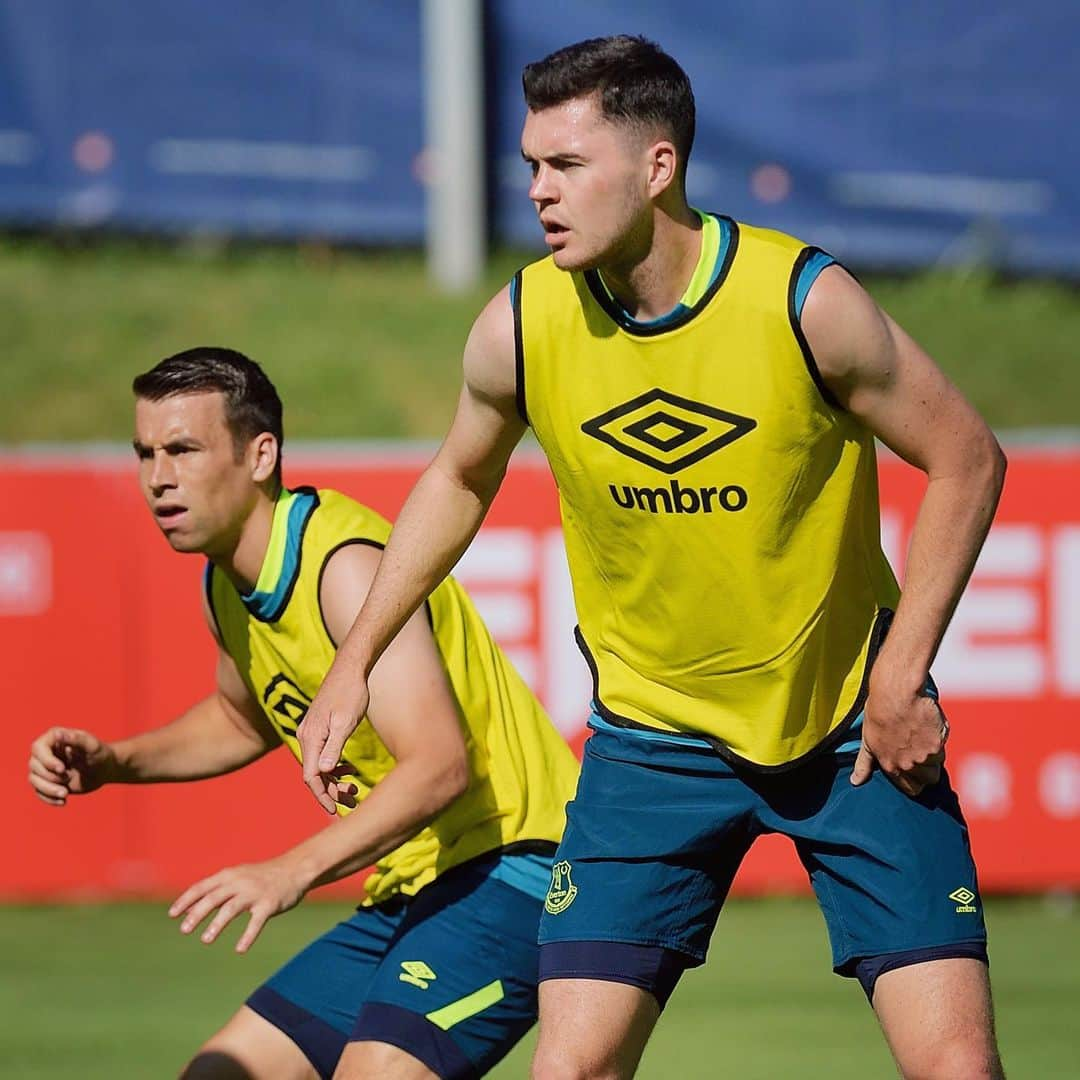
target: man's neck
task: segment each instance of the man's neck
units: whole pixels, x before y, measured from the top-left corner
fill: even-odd
[[[599,268],[606,287],[627,313],[637,321],[649,321],[663,317],[678,304],[689,284],[697,266],[702,247],[702,223],[697,213],[684,204],[673,214],[659,208],[654,212],[650,234],[639,241],[637,252],[629,255],[625,262],[617,260]]]
[[[210,559],[229,579],[239,592],[246,595],[255,589],[269,548],[278,496],[260,495],[251,511],[240,526],[235,538],[222,553],[210,554]]]

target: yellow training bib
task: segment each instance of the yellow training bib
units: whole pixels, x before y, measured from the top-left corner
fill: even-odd
[[[715,262],[698,266],[699,289],[666,318],[642,325],[625,315],[596,272],[564,273],[548,258],[524,268],[512,285],[518,345],[518,403],[550,461],[559,490],[567,551],[579,621],[578,640],[594,674],[597,708],[610,722],[705,737],[729,756],[763,768],[785,767],[808,753],[858,714],[880,614],[895,607],[899,589],[880,547],[876,465],[872,435],[830,399],[797,323],[803,267],[822,253],[780,233],[710,217],[703,246],[719,231]]]
[[[411,895],[446,870],[476,856],[498,849],[553,851],[563,831],[565,803],[573,796],[578,769],[577,761],[536,700],[491,637],[464,590],[449,577],[432,593],[427,606],[434,637],[459,707],[470,767],[469,789],[417,835],[380,860],[365,883],[366,903],[381,901],[400,891]],[[336,648],[322,619],[318,588],[326,561],[342,546],[358,543],[384,547],[391,525],[373,511],[332,490],[283,492],[276,505],[271,540],[254,592],[245,597],[209,562],[205,590],[225,648],[235,661],[249,689],[284,742],[300,761],[297,728],[334,658]],[[394,761],[366,717],[345,745],[343,756],[363,797],[394,767]]]

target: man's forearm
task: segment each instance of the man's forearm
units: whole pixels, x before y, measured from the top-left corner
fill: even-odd
[[[1002,487],[1006,463],[995,443],[962,471],[938,477],[931,476],[918,512],[909,547],[902,599],[879,661],[892,672],[909,672],[912,680],[921,684],[938,649],[940,642],[969,578],[992,521]]]
[[[108,780],[114,783],[147,783],[196,780],[225,774],[246,765],[266,753],[271,747],[254,732],[245,731],[228,713],[217,693],[211,695],[165,726],[110,744],[116,760]]]
[[[489,489],[479,489],[455,480],[435,460],[423,473],[405,503],[397,519],[366,600],[345,641],[339,647],[335,667],[348,666],[369,674],[378,658],[413,613],[457,563],[478,530],[499,485],[494,482]]]
[[[432,820],[463,791],[467,783],[467,776],[448,773],[433,775],[429,764],[403,760],[375,786],[359,807],[293,848],[282,858],[294,868],[303,891],[338,880],[364,869],[412,837]]]

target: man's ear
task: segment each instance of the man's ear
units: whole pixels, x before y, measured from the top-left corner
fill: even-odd
[[[248,452],[251,463],[253,480],[257,483],[261,483],[267,480],[273,475],[278,463],[280,450],[277,438],[271,432],[262,432],[250,442]]]
[[[649,171],[648,189],[650,197],[656,198],[669,188],[675,181],[678,175],[679,161],[677,152],[673,143],[668,140],[659,140],[648,147]]]

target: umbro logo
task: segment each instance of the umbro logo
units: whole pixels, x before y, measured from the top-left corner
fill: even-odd
[[[960,887],[949,894],[949,899],[957,903],[956,913],[972,913],[978,909],[970,902],[976,899],[976,894],[965,887]]]
[[[431,982],[436,980],[436,974],[424,961],[408,961],[401,963],[402,972],[398,976],[399,980],[417,987],[422,990],[426,990]]]
[[[581,430],[625,455],[668,475],[672,475],[706,458],[752,431],[758,425],[755,420],[655,388],[582,423]]]
[[[299,726],[303,720],[311,701],[295,682],[282,673],[278,673],[267,685],[263,693],[263,702],[277,717],[276,722],[282,732],[287,735],[296,737]]]

